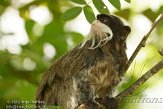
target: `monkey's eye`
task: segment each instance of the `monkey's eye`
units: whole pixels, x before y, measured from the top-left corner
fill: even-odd
[[[106,23],[108,21],[105,19],[99,19],[100,21]]]
[[[100,21],[104,22],[108,22],[107,21],[106,19],[100,19]]]

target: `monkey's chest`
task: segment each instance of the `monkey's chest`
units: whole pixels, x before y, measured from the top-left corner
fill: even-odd
[[[118,71],[117,73],[116,67],[110,60],[110,62],[107,60],[103,60],[105,61],[101,61],[96,64],[91,70],[89,74],[90,83],[95,95],[95,96],[99,97],[103,97],[107,95],[110,96],[111,96],[113,90],[116,84],[120,81],[120,77]]]

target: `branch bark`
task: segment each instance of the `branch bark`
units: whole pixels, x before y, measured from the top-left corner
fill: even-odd
[[[131,94],[139,87],[140,87],[140,85],[147,81],[147,80],[155,74],[159,72],[163,67],[163,59],[160,61],[148,71],[142,76],[134,83],[128,88],[116,96],[110,99],[111,101],[112,102],[107,102],[107,103],[109,106],[113,105],[109,103],[113,103],[114,104],[116,108],[110,108],[113,109],[118,109],[118,105],[122,99],[125,99],[123,98]],[[151,29],[149,31],[143,38],[139,44],[130,58],[124,70],[124,74],[125,74],[133,61],[137,55],[139,51],[140,51],[142,47],[145,47],[145,44],[149,36],[154,29],[163,18],[163,13],[159,15],[152,25]],[[159,55],[163,55],[163,49],[159,49],[158,52],[161,54]],[[98,103],[102,102],[106,102],[103,100]],[[117,102],[114,102],[115,101]]]
[[[128,69],[135,58],[140,50],[141,50],[142,47],[145,47],[145,44],[147,40],[151,33],[158,24],[163,18],[163,13],[159,15],[156,19],[152,25],[151,29],[149,31],[143,38],[139,44],[130,58],[124,70],[124,72],[127,72]]]
[[[115,99],[119,102],[120,101],[125,97],[133,93],[139,86],[145,82],[151,77],[160,71],[163,67],[163,60],[160,61],[153,67],[142,76],[134,83],[128,88],[124,91],[120,93],[120,94],[115,97]]]
[[[119,102],[125,97],[131,94],[139,87],[140,87],[140,85],[147,81],[147,80],[155,74],[159,72],[163,67],[163,60],[160,61],[148,71],[142,76],[133,84],[128,88],[119,94],[115,97],[113,98],[115,98],[117,102]],[[145,47],[145,44],[149,36],[154,29],[163,18],[163,13],[159,15],[152,25],[151,29],[149,31],[143,38],[139,44],[130,58],[125,68],[124,72],[126,73],[131,64],[137,55],[139,51],[140,51],[142,47]],[[163,51],[161,48],[159,51],[160,55],[162,55]]]

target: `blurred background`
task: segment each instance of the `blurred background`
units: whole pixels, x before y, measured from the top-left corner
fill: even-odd
[[[35,100],[35,94],[40,81],[43,74],[54,61],[76,45],[83,41],[83,39],[89,32],[90,25],[85,18],[83,11],[79,16],[73,20],[66,22],[62,21],[61,18],[62,14],[68,9],[74,6],[79,6],[69,0],[0,0],[0,109],[4,109],[7,104],[12,104],[10,100],[22,100],[26,101]],[[142,37],[146,34],[151,27],[152,23],[159,14],[163,12],[163,0],[157,0],[154,1],[150,0],[131,0],[131,3],[128,3],[123,0],[121,0],[122,8],[121,10],[116,10],[107,0],[103,0],[112,14],[118,15],[122,18],[126,25],[129,25],[132,29],[132,31],[128,38],[127,43],[127,54],[129,58],[140,41]],[[117,89],[116,93],[122,91],[128,87],[142,75],[163,58],[158,54],[158,49],[163,47],[163,20],[151,34],[147,42],[146,47],[141,50],[128,71],[125,76],[122,82]],[[133,93],[135,94],[129,97],[136,98],[146,99],[146,102],[137,103],[135,102],[131,102],[129,103],[125,102],[121,104],[120,109],[152,109],[156,108],[158,109],[162,109],[163,105],[163,70],[154,76]],[[97,16],[98,12],[93,5],[90,0],[85,0],[93,9],[94,12]],[[160,102],[155,102],[151,103],[151,100],[155,98]]]

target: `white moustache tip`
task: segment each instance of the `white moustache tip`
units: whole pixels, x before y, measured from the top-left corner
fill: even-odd
[[[110,36],[108,36],[109,40],[111,40],[113,36],[112,30],[110,29],[110,27],[107,26],[107,27],[102,29],[102,32],[106,33],[107,34],[107,33],[110,34]],[[105,25],[106,26],[106,25]]]
[[[113,36],[112,30],[110,28],[106,30],[108,31],[106,33],[110,34],[109,39],[111,40]]]

